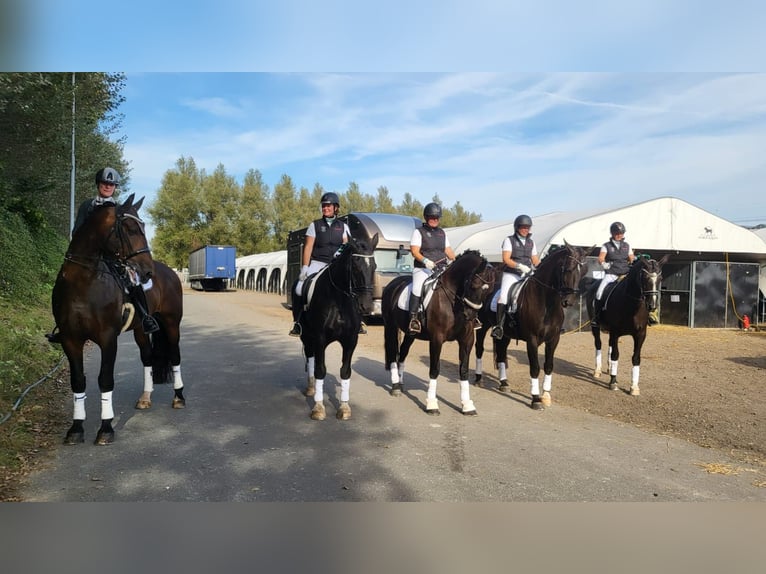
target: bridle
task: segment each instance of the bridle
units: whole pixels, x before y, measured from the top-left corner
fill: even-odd
[[[463,290],[464,294],[469,291],[469,287],[474,278],[479,279],[482,283],[481,291],[489,291],[490,281],[484,278],[481,274],[474,271],[473,275],[466,279]],[[463,303],[472,309],[479,311],[483,305],[483,300],[477,303],[470,300],[465,294],[462,298]],[[484,260],[483,265],[484,268],[482,272],[491,267]]]
[[[547,289],[554,291],[558,294],[562,301],[562,306],[567,306],[566,302],[568,295],[579,295],[579,290],[568,286],[564,284],[564,275],[569,271],[573,273],[582,268],[585,264],[576,257],[570,254],[560,262],[559,271],[557,275],[558,283],[555,287],[542,281],[534,274],[530,276],[530,279]],[[566,266],[570,260],[575,262],[575,266],[570,269]]]
[[[126,220],[130,219],[136,221],[139,225],[142,234],[145,239],[144,226],[144,222],[136,215],[129,213],[116,214],[115,222],[104,240],[103,244],[108,245],[111,239],[115,234],[117,236],[118,248],[111,256],[121,265],[126,267],[129,260],[139,255],[152,253],[147,243],[144,247],[131,251],[132,248],[123,225]],[[67,251],[64,258],[65,260],[90,269],[96,268],[89,262],[101,260],[102,256],[90,256],[75,254]],[[121,254],[122,248],[126,245],[129,247],[127,256]]]
[[[333,287],[348,297],[356,299],[361,295],[368,292],[372,292],[374,286],[366,281],[362,284],[355,284],[354,277],[352,270],[353,257],[369,259],[374,258],[374,254],[353,253],[353,251],[347,261],[347,268],[348,288],[340,286],[336,283],[332,273],[328,273],[330,282]]]

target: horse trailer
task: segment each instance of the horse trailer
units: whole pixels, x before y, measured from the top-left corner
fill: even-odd
[[[222,291],[227,289],[229,282],[235,278],[236,272],[236,250],[234,246],[216,245],[208,245],[191,252],[189,259],[189,279],[192,289],[207,291]]]
[[[412,274],[413,258],[410,252],[410,241],[413,231],[422,223],[416,217],[385,213],[351,213],[339,218],[347,223],[353,237],[359,239],[370,240],[377,232],[379,239],[374,254],[377,269],[373,289],[373,309],[370,316],[380,316],[382,291],[387,284],[397,276]],[[302,253],[307,227],[289,233],[287,244],[286,305],[292,309],[292,287],[300,274]]]

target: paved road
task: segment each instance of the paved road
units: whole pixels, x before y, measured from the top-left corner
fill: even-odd
[[[446,348],[438,392],[442,409],[441,417],[431,417],[422,412],[427,382],[427,344],[418,341],[407,363],[407,394],[395,399],[388,394],[389,379],[382,362],[382,325],[373,325],[355,354],[351,387],[352,420],[340,422],[333,417],[339,391],[340,346],[331,345],[325,404],[329,406],[327,421],[315,422],[307,417],[313,403],[301,394],[306,378],[299,340],[287,337],[290,313],[281,307],[281,297],[247,292],[205,293],[186,291],[182,338],[183,370],[187,409],[171,410],[172,388],[163,385],[155,390],[152,410],[136,411],[133,406],[142,388],[142,373],[132,335],[122,335],[116,371],[115,410],[116,443],[102,448],[92,444],[100,415],[96,382],[98,350],[89,353],[86,366],[89,381],[85,445],[59,447],[51,464],[31,477],[21,496],[30,501],[685,501],[766,501],[766,489],[755,487],[748,471],[737,475],[709,474],[700,466],[709,463],[740,465],[723,453],[558,405],[539,413],[531,410],[522,394],[501,395],[494,390],[471,388],[479,417],[460,415],[456,367],[457,349],[453,342]]]

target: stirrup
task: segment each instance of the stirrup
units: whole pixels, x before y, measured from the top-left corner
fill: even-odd
[[[45,336],[49,343],[54,344],[61,344],[61,334],[56,325],[51,333],[45,334]]]
[[[295,322],[291,330],[288,334],[291,336],[296,337],[300,337],[302,333],[302,328],[300,324],[301,323]]]
[[[417,334],[421,332],[421,325],[419,320],[414,318],[410,320],[409,327],[409,332],[412,334]]]
[[[365,323],[363,321],[360,323],[359,334],[368,334]]]
[[[150,315],[146,315],[142,320],[142,328],[145,334],[151,334],[159,331],[159,326],[155,318]]]
[[[502,339],[503,335],[504,335],[503,328],[497,325],[493,328],[492,333],[492,337],[499,340]]]

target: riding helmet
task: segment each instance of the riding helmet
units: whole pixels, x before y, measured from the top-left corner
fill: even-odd
[[[118,186],[120,182],[120,176],[118,172],[114,169],[110,167],[105,168],[101,169],[96,173],[95,179],[96,185],[103,182],[106,183],[112,183]]]
[[[610,232],[612,235],[625,234],[626,230],[626,229],[623,223],[619,222],[614,222],[610,227]]]
[[[532,227],[532,221],[531,217],[525,214],[523,214],[516,217],[514,221],[514,230],[517,231],[522,226],[527,226]]]
[[[339,207],[340,203],[339,197],[336,193],[332,192],[327,192],[321,196],[320,203],[324,204],[325,203],[331,203]]]
[[[423,212],[423,216],[426,220],[430,217],[435,217],[441,220],[442,214],[442,210],[439,204],[433,202],[426,205]]]

